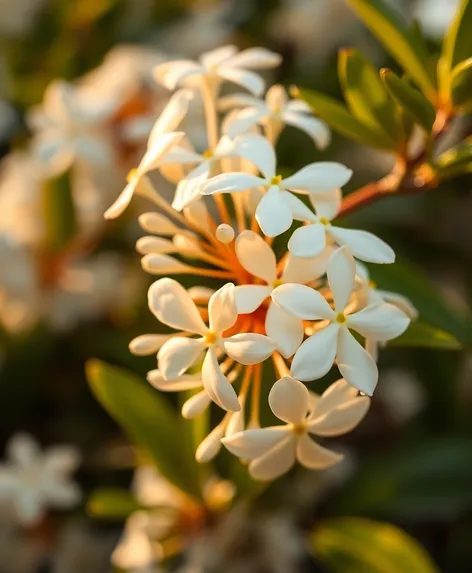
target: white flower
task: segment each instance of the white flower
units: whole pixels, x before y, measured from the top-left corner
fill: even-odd
[[[233,193],[260,187],[264,189],[264,194],[256,209],[255,217],[264,233],[270,237],[274,237],[288,230],[292,224],[293,219],[304,220],[312,216],[310,211],[302,201],[286,190],[290,189],[295,192],[304,194],[325,195],[342,186],[349,181],[352,171],[341,164],[334,162],[322,162],[310,164],[286,179],[276,173],[276,156],[273,148],[265,138],[259,135],[241,136],[235,144],[235,153],[253,162],[262,174],[262,178],[248,173],[224,173],[216,176],[203,185],[201,191],[205,195],[216,193]]]
[[[162,161],[162,165],[193,165],[192,170],[182,179],[178,183],[173,200],[172,207],[178,211],[180,211],[202,197],[201,196],[200,189],[203,183],[207,181],[209,177],[218,172],[221,159],[231,156],[234,146],[233,142],[227,137],[223,136],[213,150],[208,149],[201,154],[194,151],[189,144],[189,148],[176,146],[165,155]]]
[[[106,219],[112,219],[121,215],[128,206],[134,194],[139,191],[140,182],[144,183],[142,192],[146,193],[147,185],[144,176],[150,171],[158,168],[164,155],[182,139],[184,132],[174,132],[187,113],[192,94],[189,90],[179,90],[172,97],[156,122],[149,136],[146,152],[137,168],[131,171],[128,177],[128,183],[117,199],[104,214]]]
[[[238,316],[234,298],[234,285],[228,283],[213,294],[208,303],[209,327],[203,322],[197,307],[185,289],[176,280],[164,278],[157,281],[150,287],[148,296],[149,308],[162,323],[175,329],[200,336],[197,338],[173,337],[160,348],[158,355],[159,370],[165,378],[171,380],[181,375],[198,361],[205,354],[202,366],[202,376],[203,386],[212,400],[222,408],[232,411],[238,411],[240,406],[235,390],[221,370],[218,361],[219,353],[225,353],[241,364],[248,365],[260,363],[273,353],[274,345],[268,337],[259,334],[241,333],[226,337],[223,333],[235,325]]]
[[[113,100],[97,102],[94,97],[91,101],[81,93],[80,89],[62,80],[56,80],[50,84],[45,93],[42,107],[33,108],[29,114],[29,123],[36,134],[33,140],[33,150],[40,161],[45,164],[52,174],[58,174],[64,172],[75,162],[81,162],[88,165],[97,166],[108,166],[112,159],[112,151],[107,133],[103,128],[103,124],[112,114],[116,105]]]
[[[316,211],[316,215],[312,214],[309,220],[311,224],[303,226],[295,230],[288,243],[289,251],[299,257],[314,257],[323,252],[328,242],[333,241],[341,246],[346,245],[354,256],[364,261],[375,263],[393,263],[396,255],[389,245],[371,233],[361,230],[353,230],[335,226],[330,222],[339,214],[341,193],[337,190],[337,199],[325,201],[318,197],[309,197]]]
[[[239,52],[235,46],[227,45],[209,52],[203,53],[198,62],[190,60],[177,60],[157,66],[155,72],[157,81],[172,90],[181,85],[185,85],[188,79],[203,78],[213,87],[217,87],[221,81],[228,81],[240,85],[256,95],[260,94],[264,89],[264,81],[257,74],[247,70],[270,68],[277,66],[282,59],[279,55],[263,48],[250,48]]]
[[[269,393],[269,402],[272,412],[287,425],[259,429],[248,429],[221,440],[229,451],[245,460],[250,460],[249,470],[253,478],[260,480],[273,480],[292,468],[296,460],[306,468],[314,470],[325,469],[341,461],[343,456],[319,445],[313,441],[310,435],[328,437],[344,434],[356,427],[366,414],[370,404],[370,398],[362,397],[342,379],[331,385],[321,396],[310,394],[304,384],[291,377],[284,377],[276,382]]]
[[[278,278],[276,258],[272,249],[258,234],[252,231],[243,231],[236,240],[236,253],[239,261],[245,270],[255,277],[262,280],[265,284],[252,284],[235,286],[236,305],[239,314],[248,314],[253,312],[262,305],[276,287],[285,283],[307,283],[316,279],[324,274],[325,268],[322,257],[318,260],[297,259],[296,257],[290,256],[280,277]],[[299,319],[281,309],[269,299],[265,323],[266,334],[275,342],[280,353],[286,357],[292,356],[298,348],[302,342],[304,334],[303,325]]]
[[[330,144],[330,130],[324,122],[312,116],[310,106],[301,100],[288,100],[285,88],[280,85],[273,85],[266,93],[265,101],[246,94],[237,94],[224,97],[219,100],[219,109],[225,110],[235,107],[244,107],[230,117],[226,123],[227,134],[232,138],[245,133],[258,124],[266,127],[267,134],[272,133],[273,142],[277,139],[284,126],[289,125],[300,129],[305,132],[311,137],[318,148],[323,149]]]
[[[7,451],[8,461],[0,464],[0,500],[12,503],[21,522],[27,525],[39,522],[44,515],[48,507],[69,508],[77,504],[81,497],[79,487],[68,478],[80,463],[80,456],[74,447],[58,446],[50,447],[42,454],[37,443],[31,436],[24,434],[18,434],[12,437],[7,445]]]
[[[378,378],[378,371],[374,360],[349,331],[353,329],[364,338],[377,341],[385,341],[395,338],[404,332],[409,325],[410,319],[396,307],[386,303],[370,305],[358,312],[347,314],[346,309],[354,287],[356,269],[353,257],[346,247],[342,247],[333,254],[328,264],[327,277],[334,301],[334,310],[328,303],[321,293],[304,285],[286,284],[279,287],[272,292],[272,299],[285,310],[303,320],[328,320],[329,324],[305,340],[295,355],[291,367],[291,374],[298,379],[305,381],[321,378],[329,371],[335,360],[342,375],[349,384],[369,395],[373,394]]]

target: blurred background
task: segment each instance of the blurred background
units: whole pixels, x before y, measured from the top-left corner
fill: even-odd
[[[142,272],[133,244],[140,233],[135,216],[147,207],[138,201],[118,222],[105,222],[101,216],[123,188],[127,173],[141,157],[149,129],[169,95],[152,80],[152,69],[159,61],[182,56],[190,58],[229,42],[242,47],[262,45],[283,55],[282,67],[267,75],[268,81],[310,87],[341,98],[336,72],[337,50],[351,46],[359,47],[378,67],[397,67],[341,0],[0,0],[0,433],[2,446],[19,430],[31,433],[43,444],[68,443],[78,446],[84,459],[77,476],[85,497],[99,486],[129,486],[134,458],[120,429],[93,398],[85,381],[84,364],[89,357],[98,357],[143,375],[154,366],[154,359],[132,357],[127,344],[136,335],[157,330],[146,304],[146,290],[152,279]],[[233,559],[234,571],[250,570],[243,556],[259,571],[326,571],[304,548],[303,534],[325,516],[363,516],[397,524],[423,544],[443,573],[472,573],[472,357],[466,351],[393,348],[381,354],[379,386],[370,412],[363,424],[342,444],[347,462],[322,475],[296,470],[266,491],[259,511]],[[381,233],[400,256],[396,277],[383,277],[391,289],[409,296],[421,313],[435,312],[446,328],[451,313],[460,326],[472,303],[472,198],[470,177],[461,177],[427,194],[385,200],[351,216],[345,223]],[[0,572],[5,573],[101,573],[109,570],[109,556],[121,532],[121,523],[101,523],[87,516],[83,507],[55,514],[35,530],[12,528],[0,510]],[[89,134],[100,162],[83,161],[80,168],[44,172],[35,152],[48,118],[47,86],[58,78],[79,84],[102,119]],[[340,160],[356,173],[347,191],[389,172],[392,158],[335,136],[326,152],[318,152],[303,134],[287,129],[279,144],[281,165],[296,169],[313,160]],[[455,0],[390,0],[409,19],[418,19],[431,46],[438,46],[457,5]],[[471,134],[467,120],[452,130],[451,139]],[[50,130],[51,154],[56,152],[54,139],[67,137]],[[57,156],[58,165],[70,159]]]

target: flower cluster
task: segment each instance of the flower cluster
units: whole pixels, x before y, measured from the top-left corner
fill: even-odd
[[[264,81],[255,71],[277,66],[280,56],[261,48],[242,50],[227,46],[202,55],[198,62],[183,60],[160,64],[155,71],[156,80],[175,92],[152,130],[145,157],[130,175],[127,187],[105,214],[108,219],[123,213],[135,193],[147,197],[159,210],[140,215],[139,224],[149,234],[139,239],[137,245],[145,272],[161,277],[151,285],[148,295],[149,307],[160,323],[176,331],[168,334],[145,334],[131,341],[130,350],[137,355],[157,354],[157,369],[148,372],[148,381],[161,391],[194,391],[181,410],[188,419],[201,413],[213,402],[225,412],[222,419],[198,447],[196,457],[203,463],[217,455],[222,443],[239,458],[250,461],[249,470],[254,478],[268,481],[290,469],[296,460],[310,469],[321,469],[337,463],[342,456],[315,443],[311,436],[328,437],[343,434],[354,428],[366,414],[378,379],[376,360],[378,346],[404,333],[415,313],[409,302],[394,294],[375,290],[361,261],[380,264],[394,263],[395,254],[384,241],[370,233],[339,226],[334,222],[342,202],[341,188],[351,179],[351,169],[339,163],[326,161],[310,164],[287,177],[277,166],[276,145],[284,126],[301,128],[321,150],[330,142],[329,129],[301,101],[289,101],[282,86],[272,86],[263,101]],[[207,149],[196,151],[187,133],[179,127],[190,106],[201,97],[206,115]],[[262,380],[274,380],[268,398],[271,411],[286,424],[261,429]],[[302,384],[325,377],[335,363],[342,377],[319,396]],[[148,174],[155,169],[176,184],[175,196],[169,201],[155,189]],[[228,81],[250,92],[220,97],[220,87]],[[204,282],[188,288],[166,275],[196,277]]]

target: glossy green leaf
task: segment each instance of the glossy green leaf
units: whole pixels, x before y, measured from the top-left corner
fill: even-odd
[[[143,508],[128,490],[117,488],[102,488],[94,491],[87,500],[87,513],[92,517],[109,520],[121,520],[125,519],[132,513]]]
[[[464,111],[469,111],[472,106],[472,57],[471,57],[455,66],[451,74],[451,98],[454,106]]]
[[[472,2],[469,0],[462,0],[459,8],[446,34],[444,39],[441,60],[441,64],[445,74],[450,74],[456,65],[472,57],[472,36],[471,32],[472,26]]]
[[[431,101],[436,101],[436,82],[434,74],[430,67],[430,54],[418,34],[408,28],[396,13],[381,0],[347,0],[348,3],[384,46],[403,68]]]
[[[311,542],[315,556],[322,562],[326,564],[333,573],[440,573],[424,548],[404,531],[390,524],[359,518],[346,517],[326,520],[321,522],[311,535]]]
[[[389,346],[404,346],[433,348],[445,350],[457,350],[462,348],[461,343],[451,334],[442,330],[422,322],[412,322],[406,332],[397,338],[389,342]]]
[[[50,251],[59,251],[68,245],[75,236],[77,229],[75,206],[72,195],[71,182],[69,173],[65,173],[57,177],[47,180],[42,184],[41,199],[41,206],[45,228],[44,247]]]
[[[345,106],[333,98],[312,90],[306,89],[296,89],[293,93],[308,103],[311,107],[315,115],[319,116],[335,130],[347,138],[363,144],[369,146],[381,149],[392,149],[392,142],[390,138],[384,136],[381,132],[377,132],[355,118]]]
[[[392,518],[422,519],[445,518],[455,517],[472,509],[472,491],[470,487],[472,480],[472,440],[464,438],[452,437],[427,441],[423,439],[418,443],[412,444],[389,451],[383,455],[378,455],[369,463],[365,463],[361,469],[346,485],[336,500],[332,510],[339,514],[350,513],[374,515],[387,515]]]
[[[464,142],[446,151],[437,157],[435,164],[441,169],[445,169],[466,163],[472,162],[472,138],[467,138]]]
[[[199,496],[199,492],[196,462],[188,454],[188,449],[183,445],[187,441],[183,438],[182,421],[179,415],[161,395],[144,381],[130,372],[98,360],[91,360],[87,363],[86,372],[89,384],[96,398],[108,412],[125,430],[133,440],[150,454],[156,466],[163,476],[187,493]]]
[[[338,70],[340,82],[343,89],[345,99],[352,114],[361,122],[367,125],[374,131],[381,133],[383,138],[390,139],[392,148],[398,147],[396,140],[401,133],[396,120],[396,108],[385,87],[381,81],[376,70],[360,51],[353,49],[340,50],[338,61]]]
[[[436,111],[430,102],[424,97],[422,93],[400,78],[389,69],[383,68],[380,73],[382,79],[386,87],[391,95],[410,117],[414,121],[423,127],[428,132],[430,132],[435,121]]]
[[[400,293],[409,298],[418,311],[420,320],[445,331],[450,333],[464,344],[472,344],[472,320],[466,313],[459,314],[452,310],[447,302],[434,286],[431,280],[415,265],[403,259],[397,258],[394,265],[373,265],[369,267],[372,279],[380,288]]]

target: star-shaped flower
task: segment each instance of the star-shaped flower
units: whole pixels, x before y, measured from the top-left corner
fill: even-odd
[[[262,178],[248,173],[223,173],[211,179],[201,187],[201,192],[205,195],[216,193],[235,193],[258,187],[265,191],[256,209],[255,216],[264,234],[270,237],[274,237],[288,230],[294,219],[303,220],[311,216],[308,208],[287,189],[304,194],[325,195],[340,187],[349,181],[352,171],[339,163],[333,162],[322,162],[309,164],[291,176],[285,179],[281,176],[276,174],[276,157],[272,145],[263,137],[259,135],[241,136],[235,144],[235,153],[240,156],[253,162],[262,174]]]
[[[372,304],[357,312],[348,315],[346,308],[354,288],[356,269],[355,262],[347,247],[341,247],[332,256],[328,264],[327,276],[334,302],[333,309],[320,292],[306,286],[297,284],[283,284],[272,292],[272,300],[286,311],[303,320],[327,320],[329,324],[306,339],[295,354],[291,367],[291,374],[299,380],[306,381],[321,378],[329,371],[335,360],[342,375],[347,382],[364,393],[372,395],[378,380],[378,371],[375,361],[356,339],[350,331],[354,330],[364,338],[379,341],[385,341],[395,338],[404,332],[411,321],[399,308],[387,303]]]
[[[370,399],[360,395],[342,379],[333,384],[320,396],[309,393],[305,385],[291,377],[284,377],[276,382],[269,393],[269,402],[272,412],[287,425],[281,426],[274,426],[261,429],[249,429],[224,438],[222,442],[230,452],[243,459],[250,461],[249,472],[255,480],[272,480],[290,470],[296,460],[307,469],[320,470],[334,465],[342,460],[343,456],[321,446],[312,440],[311,436],[331,437],[347,433],[357,426],[366,414],[370,404]]]
[[[312,213],[308,220],[310,224],[300,227],[294,231],[288,243],[289,251],[299,257],[314,257],[323,252],[327,244],[334,242],[341,246],[346,245],[355,257],[364,261],[375,263],[393,263],[395,259],[395,254],[391,247],[373,234],[366,231],[349,229],[336,226],[330,222],[338,215],[341,204],[341,193],[338,189],[329,200],[323,200],[323,197],[309,197],[316,213]]]
[[[219,110],[226,110],[239,107],[244,108],[231,115],[225,125],[228,135],[233,138],[247,132],[256,125],[262,125],[271,133],[274,141],[277,139],[284,126],[290,125],[303,131],[309,135],[320,150],[328,146],[331,138],[329,129],[323,121],[311,115],[311,110],[307,103],[300,100],[288,100],[285,88],[280,85],[274,85],[268,90],[264,101],[246,94],[236,94],[223,97],[219,101]]]
[[[7,451],[8,461],[0,464],[0,500],[12,503],[21,522],[29,525],[39,522],[44,515],[48,507],[69,508],[77,504],[81,496],[78,486],[68,478],[75,470],[81,461],[76,449],[72,447],[60,446],[51,447],[42,454],[36,441],[30,436],[26,434],[17,434],[7,443]]]
[[[164,155],[173,147],[177,145],[183,137],[184,133],[174,131],[187,114],[189,103],[193,96],[189,90],[179,90],[171,98],[153,128],[148,139],[147,150],[137,168],[132,170],[128,177],[128,183],[117,199],[108,209],[103,216],[107,219],[112,219],[121,215],[128,206],[135,193],[139,191],[139,186],[147,172],[158,169]],[[144,192],[148,186],[143,185]]]
[[[274,289],[283,283],[307,283],[316,279],[324,274],[326,263],[325,256],[315,260],[299,259],[290,255],[280,277],[278,278],[276,258],[273,250],[263,239],[260,235],[252,231],[243,231],[237,238],[235,247],[238,259],[245,270],[255,277],[262,280],[266,284],[252,284],[235,286],[236,306],[240,314],[248,314],[253,312],[262,305],[268,297],[269,301],[265,323],[266,334],[275,342],[280,353],[286,357],[292,356],[301,344],[304,336],[304,330],[302,322],[296,317],[286,312],[271,301],[269,297]]]
[[[221,370],[218,360],[219,354],[226,354],[241,364],[248,365],[260,363],[270,356],[274,350],[274,344],[267,336],[250,333],[240,333],[228,337],[223,334],[235,324],[238,316],[234,293],[234,285],[229,282],[212,295],[208,304],[209,326],[203,322],[197,307],[186,290],[175,279],[163,278],[151,285],[148,296],[149,307],[161,323],[188,334],[196,334],[198,338],[183,337],[179,336],[172,338],[162,345],[158,353],[158,368],[163,377],[170,380],[182,375],[205,354],[202,366],[202,379],[204,388],[212,400],[222,408],[231,411],[240,411],[240,406],[235,390]]]
[[[222,81],[229,81],[245,88],[255,95],[262,93],[264,89],[264,81],[256,73],[247,70],[271,68],[277,66],[281,60],[280,55],[263,48],[250,48],[239,52],[235,46],[227,45],[201,55],[198,62],[190,60],[178,60],[165,63],[157,66],[155,73],[157,81],[172,91],[175,87],[188,84],[188,79],[203,78],[213,87],[217,87]]]

